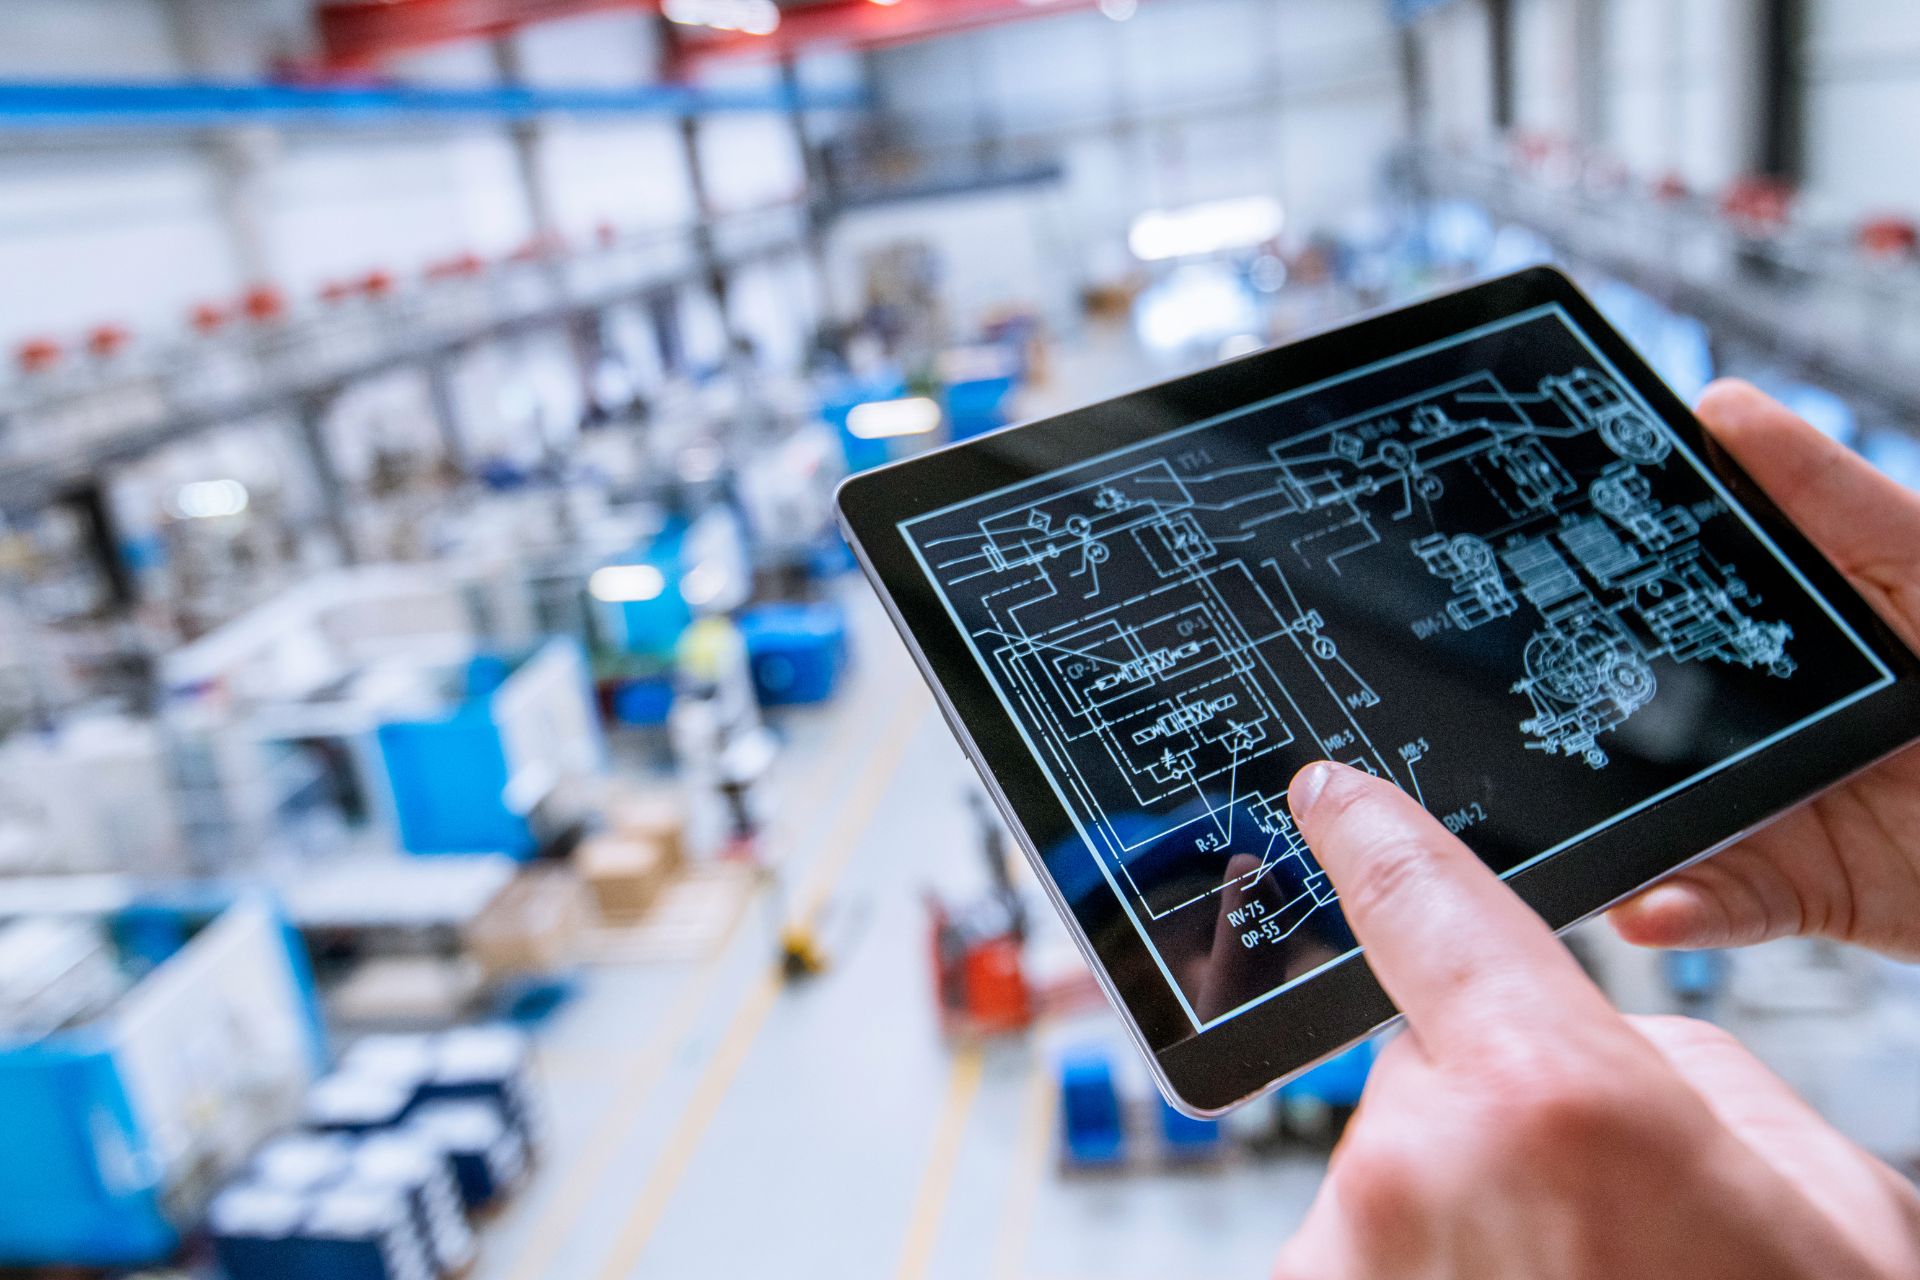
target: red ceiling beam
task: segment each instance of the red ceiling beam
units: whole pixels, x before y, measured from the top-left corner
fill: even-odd
[[[904,0],[889,6],[866,0],[819,0],[783,9],[781,27],[769,37],[678,27],[667,74],[678,79],[709,63],[744,58],[771,58],[816,47],[875,47],[916,41],[979,27],[1089,7],[1095,0]],[[319,0],[314,9],[325,71],[362,71],[392,57],[458,41],[489,38],[540,22],[607,11],[658,12],[657,0]]]
[[[713,62],[746,58],[772,58],[817,47],[873,47],[909,43],[980,27],[1092,7],[1096,0],[904,0],[894,5],[880,5],[868,0],[823,0],[783,10],[779,30],[768,36],[681,29],[689,34],[677,42],[668,72],[677,78]]]
[[[321,42],[323,62],[330,69],[364,69],[390,57],[449,43],[495,36],[527,25],[590,13],[620,10],[655,12],[657,6],[644,0],[323,0],[315,6],[315,23]]]

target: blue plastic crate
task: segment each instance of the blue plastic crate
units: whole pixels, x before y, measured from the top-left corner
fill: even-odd
[[[952,440],[959,441],[1000,428],[1008,423],[1007,403],[1017,385],[1012,375],[955,382],[948,385],[944,396]]]
[[[838,605],[824,602],[807,604],[770,604],[748,610],[739,618],[739,628],[746,645],[756,691],[763,706],[819,703],[834,695],[847,662],[846,616]]]
[[[1193,1118],[1182,1113],[1161,1097],[1159,1102],[1162,1138],[1169,1156],[1182,1160],[1195,1160],[1215,1157],[1223,1151],[1225,1143],[1224,1132],[1220,1123],[1214,1120]]]
[[[1310,1099],[1332,1106],[1352,1107],[1357,1105],[1377,1054],[1376,1044],[1372,1039],[1366,1040],[1281,1087],[1278,1095],[1283,1099]]]
[[[1109,1059],[1099,1052],[1082,1052],[1066,1058],[1061,1065],[1061,1116],[1064,1155],[1071,1164],[1092,1166],[1116,1164],[1126,1158],[1126,1138],[1122,1110]]]
[[[618,685],[611,697],[611,712],[615,721],[623,725],[652,727],[666,724],[676,695],[671,677],[662,675],[628,680]]]

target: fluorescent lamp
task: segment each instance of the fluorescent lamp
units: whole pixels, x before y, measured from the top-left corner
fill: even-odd
[[[664,0],[661,12],[670,22],[725,31],[738,31],[755,35],[768,35],[778,29],[781,15],[774,0]]]
[[[1130,230],[1127,243],[1136,257],[1144,261],[1203,256],[1255,246],[1277,237],[1284,225],[1284,210],[1278,199],[1256,196],[1197,204],[1175,211],[1153,211],[1137,217]]]
[[[866,402],[853,407],[848,416],[848,432],[856,438],[872,440],[924,434],[935,430],[941,422],[941,409],[934,400],[924,397],[910,397],[896,400]]]
[[[747,6],[746,15],[741,21],[740,29],[747,34],[758,35],[768,35],[777,30],[780,24],[780,12],[772,0],[754,0]]]
[[[176,518],[199,519],[229,517],[245,512],[249,504],[249,494],[243,483],[233,479],[216,479],[192,482],[181,486],[174,496],[171,509]]]
[[[664,575],[657,567],[645,564],[606,565],[591,574],[588,581],[588,591],[596,600],[614,604],[642,602],[660,597],[666,586]]]

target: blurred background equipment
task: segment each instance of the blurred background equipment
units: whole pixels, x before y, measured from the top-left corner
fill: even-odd
[[[1750,378],[1906,485],[1920,484],[1920,181],[1904,124],[1920,115],[1920,20],[1909,0],[785,0],[655,5],[617,0],[15,0],[0,13],[0,903],[0,1265],[280,1277],[1003,1276],[1259,1274],[1308,1201],[1373,1061],[1366,1045],[1216,1124],[1167,1110],[964,762],[831,523],[841,476],[1184,371],[1480,275],[1549,260],[1571,271],[1683,396],[1725,373]],[[1729,1024],[1842,1129],[1910,1173],[1920,1161],[1920,983],[1911,969],[1816,945],[1665,959],[1626,951],[1602,929],[1581,934],[1581,957],[1625,1008],[1682,1009]]]

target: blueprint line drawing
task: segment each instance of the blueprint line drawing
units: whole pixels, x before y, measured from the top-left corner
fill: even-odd
[[[1831,630],[1830,608],[1755,589],[1756,572],[1778,581],[1781,560],[1754,536],[1665,425],[1601,359],[1565,359],[1522,377],[1478,367],[1337,416],[1237,432],[1233,421],[1152,441],[1052,483],[1026,484],[908,524],[907,537],[1148,943],[1192,913],[1223,914],[1213,898],[1236,889],[1228,920],[1249,952],[1278,947],[1337,911],[1337,897],[1287,813],[1285,787],[1295,769],[1314,759],[1337,759],[1395,782],[1466,838],[1490,816],[1479,798],[1427,792],[1465,733],[1508,735],[1514,750],[1586,776],[1613,769],[1620,738],[1692,669],[1731,670],[1786,687],[1801,673],[1805,618]],[[1425,645],[1437,655],[1471,652],[1488,673],[1484,695],[1504,719],[1471,725],[1410,722],[1382,652],[1420,653]],[[1393,591],[1393,609],[1368,617],[1366,593]]]

